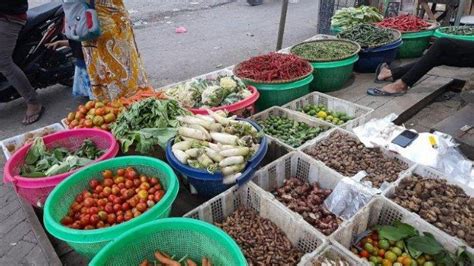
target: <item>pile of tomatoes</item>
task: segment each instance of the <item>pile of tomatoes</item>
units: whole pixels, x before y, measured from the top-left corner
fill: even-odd
[[[156,204],[163,198],[165,191],[158,178],[141,175],[132,167],[124,169],[118,169],[115,173],[109,169],[102,172],[103,180],[93,179],[89,180],[89,189],[85,190],[76,196],[74,201],[70,207],[66,216],[61,221],[62,225],[75,229],[85,229],[87,230],[107,227],[122,223],[132,219],[140,215]]]
[[[423,254],[416,259],[412,258],[406,251],[404,240],[392,241],[385,239],[380,239],[377,231],[373,231],[367,236],[362,239],[356,246],[351,248],[352,252],[356,254],[363,259],[367,260],[371,266],[434,266],[435,264],[429,255]]]
[[[70,129],[81,128],[97,128],[109,131],[110,129],[110,124],[114,122],[119,114],[124,108],[122,103],[118,101],[111,102],[93,101],[89,101],[84,105],[79,105],[76,112],[70,112],[66,119],[66,123]]]

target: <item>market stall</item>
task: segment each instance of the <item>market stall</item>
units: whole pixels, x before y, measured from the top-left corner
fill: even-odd
[[[382,135],[400,135],[395,125],[370,120],[374,109],[320,92],[341,89],[351,77],[353,68],[373,71],[373,66],[388,58],[394,60],[404,40],[403,32],[421,31],[431,37],[434,33],[433,24],[405,17],[390,20],[376,19],[380,27],[363,22],[341,28],[337,38],[304,42],[279,52],[250,58],[232,67],[111,102],[90,101],[65,116],[62,126],[56,125],[2,141],[5,155],[10,157],[5,167],[5,181],[12,183],[18,193],[43,213],[44,226],[52,236],[65,242],[92,265],[390,265],[472,265],[474,252],[473,209],[474,188],[463,182],[464,172],[455,175],[446,167],[427,166],[380,140]],[[192,197],[199,199],[182,217],[169,218],[179,201]],[[432,137],[439,146],[444,142],[439,135],[419,135],[420,149],[432,149]],[[440,28],[440,34],[468,36],[470,28]],[[401,20],[413,21],[410,25],[401,26]],[[410,45],[405,48],[410,54],[416,45]]]

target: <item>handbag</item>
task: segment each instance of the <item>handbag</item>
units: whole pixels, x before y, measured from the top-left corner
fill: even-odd
[[[95,9],[95,1],[93,0],[90,1],[90,5],[84,0],[63,0],[63,6],[65,17],[65,27],[64,32],[67,38],[76,41],[88,41],[93,40],[99,37],[101,33],[100,28],[99,21],[97,13]]]

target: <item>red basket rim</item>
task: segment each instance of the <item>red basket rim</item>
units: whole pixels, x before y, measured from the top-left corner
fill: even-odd
[[[255,103],[258,99],[260,95],[260,94],[256,88],[256,87],[248,85],[247,88],[250,90],[252,94],[248,97],[242,100],[235,103],[223,106],[209,108],[213,111],[224,110],[225,110],[229,112],[234,112],[241,109],[249,106]],[[206,115],[208,114],[206,110],[207,109],[199,108],[190,108],[189,110],[194,114],[201,114]]]
[[[85,129],[64,130],[43,137],[44,143],[54,143],[54,140],[67,138],[78,135],[100,135],[101,138],[107,139],[111,146],[105,151],[103,155],[93,161],[90,164],[110,158],[114,157],[118,154],[119,148],[118,144],[114,136],[109,132],[97,129],[83,128]],[[30,188],[34,188],[39,187],[32,184],[42,183],[58,179],[63,179],[82,168],[82,167],[76,169],[62,174],[46,177],[35,178],[23,177],[19,175],[13,175],[11,170],[13,161],[22,153],[26,154],[32,143],[25,145],[14,153],[6,163],[4,169],[4,181],[11,182],[21,187]]]

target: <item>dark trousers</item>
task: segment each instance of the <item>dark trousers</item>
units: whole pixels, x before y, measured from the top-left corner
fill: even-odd
[[[12,57],[16,44],[18,36],[23,26],[22,24],[12,21],[0,17],[0,72],[4,75],[7,80],[18,92],[25,100],[29,104],[38,104],[38,98],[37,94],[24,73],[13,61]]]
[[[474,67],[474,41],[469,41],[457,40],[445,38],[441,38],[436,40],[432,46],[421,59],[413,63],[398,67],[392,68],[391,69],[393,80],[401,79],[406,84],[410,87],[414,85],[419,80],[433,68],[442,65],[458,67]]]

